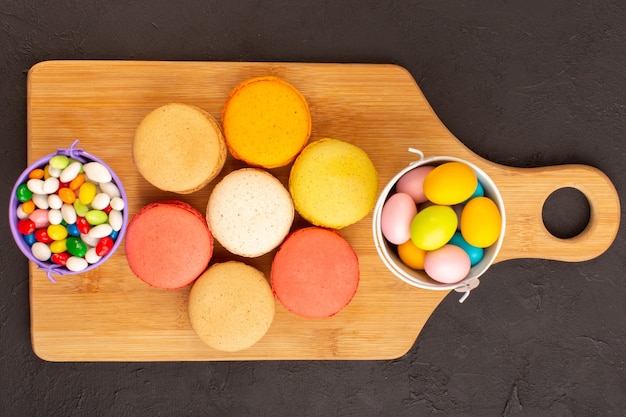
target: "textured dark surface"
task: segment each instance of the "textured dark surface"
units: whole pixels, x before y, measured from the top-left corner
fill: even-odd
[[[151,2],[72,0],[57,2],[5,0],[0,6],[0,106],[2,206],[7,207],[10,188],[26,164],[26,73],[36,62],[52,59],[122,59],[397,63],[409,69],[440,118],[459,139],[478,154],[498,163],[521,167],[581,163],[599,167],[613,180],[621,196],[625,195],[626,125],[626,6],[623,0],[577,1],[318,1],[155,1]],[[4,416],[142,416],[211,415],[234,416],[626,416],[626,293],[624,228],[623,223],[614,245],[604,255],[582,264],[536,260],[511,261],[494,265],[463,305],[453,293],[436,310],[408,355],[393,361],[356,362],[46,363],[34,356],[30,345],[27,264],[11,239],[6,219],[2,223],[0,297],[0,414]],[[575,233],[588,212],[575,194],[564,192],[552,199],[545,215],[559,234]]]

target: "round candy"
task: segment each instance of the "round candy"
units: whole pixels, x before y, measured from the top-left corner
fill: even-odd
[[[35,224],[37,229],[38,228],[43,228],[48,226],[49,222],[47,210],[39,209],[35,209],[29,216],[30,220],[32,220]]]
[[[384,237],[390,242],[397,245],[404,243],[410,239],[410,226],[413,219],[417,214],[417,208],[414,200],[409,194],[403,193],[395,193],[385,203],[382,209],[381,218],[381,227]]]
[[[35,232],[35,237],[37,241],[48,244],[49,243],[53,242],[53,239],[48,235],[47,228],[43,228],[41,229],[37,229]]]
[[[53,253],[51,257],[52,262],[59,265],[65,266],[68,259],[71,255],[70,254],[66,252],[61,252],[63,253]]]
[[[16,196],[19,202],[25,202],[31,199],[33,193],[28,188],[27,184],[21,184],[17,187],[16,192]]]
[[[67,167],[68,166],[70,161],[68,157],[64,155],[56,155],[50,159],[49,163],[50,167],[55,169],[57,170],[61,170]]]
[[[424,192],[428,200],[436,204],[445,205],[453,205],[458,204],[468,199],[474,192],[477,186],[477,178],[476,174],[470,166],[464,163],[458,162],[446,162],[436,167],[428,174],[424,180]]]
[[[427,199],[425,195],[423,186],[426,175],[434,169],[434,166],[428,165],[424,165],[411,170],[403,175],[396,184],[396,191],[400,193],[405,193],[410,195],[416,203],[424,203]]]
[[[31,246],[36,242],[36,238],[33,232],[32,234],[23,235],[24,239],[24,240],[27,244],[27,245]]]
[[[441,248],[427,253],[425,257],[424,266],[425,270],[429,277],[441,283],[450,284],[456,283],[464,279],[470,271],[470,261],[469,257],[465,251],[459,247],[454,245],[446,245]]]
[[[17,227],[18,231],[22,234],[25,235],[33,233],[36,229],[36,227],[35,222],[29,219],[23,219],[19,221],[18,220]]]
[[[60,224],[52,224],[48,226],[47,231],[48,236],[52,239],[56,241],[65,239],[68,235],[68,233],[66,227]]]
[[[66,264],[67,269],[74,272],[79,272],[87,268],[88,264],[86,260],[84,258],[76,256],[72,256],[67,259]]]
[[[414,269],[420,270],[424,270],[424,264],[425,256],[427,252],[422,249],[418,248],[410,239],[408,241],[398,246],[398,254],[403,263],[408,266]]]
[[[101,210],[90,210],[85,214],[85,218],[90,225],[97,225],[105,223],[108,219],[108,215],[104,212]]]
[[[461,217],[461,232],[465,240],[472,245],[478,247],[485,248],[495,243],[498,239],[500,235],[502,224],[502,218],[497,206],[489,197],[477,197],[469,201],[464,208]]]
[[[484,253],[484,249],[471,245],[467,243],[460,232],[456,232],[452,238],[449,243],[453,245],[458,246],[464,250],[468,255],[470,259],[471,266],[476,265],[483,257]]]
[[[83,165],[83,169],[88,179],[89,179],[96,183],[106,183],[112,181],[112,176],[108,169],[105,166],[98,162],[90,162]]]
[[[51,255],[51,251],[48,245],[44,243],[40,242],[35,242],[31,247],[32,255],[37,259],[44,262],[50,259]]]
[[[410,230],[411,239],[416,246],[424,250],[431,251],[439,248],[443,246],[451,239],[455,232],[457,227],[458,221],[457,217],[453,209],[447,206],[434,205],[426,208],[417,214],[411,223]]]
[[[66,241],[67,251],[72,255],[78,257],[84,257],[87,251],[87,246],[80,238],[74,237],[69,237]]]
[[[54,241],[49,244],[52,253],[59,253],[66,252],[67,250],[66,238],[62,240]]]

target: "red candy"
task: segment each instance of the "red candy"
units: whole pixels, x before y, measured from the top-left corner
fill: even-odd
[[[65,266],[67,262],[71,255],[67,252],[61,252],[63,253],[58,253],[52,254],[51,259],[53,263],[63,266]]]
[[[41,228],[43,229],[37,229],[35,232],[35,239],[40,242],[45,243],[50,243],[54,240],[49,236],[46,228]]]
[[[99,256],[103,256],[107,254],[112,248],[114,243],[113,239],[111,237],[107,236],[108,237],[101,238],[98,242],[96,248],[96,254]]]
[[[103,211],[108,215],[112,210],[112,207],[109,205],[102,210]]]
[[[90,227],[89,223],[87,221],[84,217],[78,217],[76,221],[76,225],[80,233],[85,234],[89,233]]]
[[[32,233],[35,231],[36,227],[35,223],[31,220],[29,219],[21,219],[17,224],[17,228],[20,233],[24,235],[27,235]]]

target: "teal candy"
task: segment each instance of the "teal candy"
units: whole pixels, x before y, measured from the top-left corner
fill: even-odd
[[[461,248],[469,255],[471,267],[475,265],[483,259],[484,253],[483,248],[479,248],[469,244],[465,240],[462,236],[460,232],[456,232],[448,243],[457,246]]]
[[[484,188],[480,182],[478,180],[476,189],[474,192],[469,198],[462,203],[463,204],[467,203],[470,200],[477,197],[483,197],[484,195]]]

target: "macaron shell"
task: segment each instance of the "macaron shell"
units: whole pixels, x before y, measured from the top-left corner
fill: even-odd
[[[378,177],[376,169],[366,152],[353,144],[332,138],[325,138],[308,144],[296,159],[291,169],[289,179],[289,188],[296,209],[301,216],[314,225],[328,228],[339,229],[354,224],[366,216],[373,208],[377,199]]]
[[[226,161],[227,149],[220,126],[211,115],[198,107],[181,103],[170,103],[155,109],[145,116],[137,127],[133,141],[133,159],[140,174],[150,183],[161,190],[185,194],[189,194],[202,188],[218,175]]]
[[[171,290],[181,288],[193,282],[206,268],[213,254],[213,237],[202,214],[187,203],[175,200],[152,203],[141,208],[130,221],[126,232],[125,249],[127,259],[132,272],[141,280],[154,287]]]
[[[190,290],[188,302],[188,311],[191,326],[201,340],[212,348],[224,351],[237,351],[245,349],[257,343],[267,332],[273,320],[275,312],[275,301],[269,285],[263,273],[253,267],[237,261],[212,264],[196,281]]]
[[[230,93],[222,111],[222,124],[227,145],[230,152],[235,158],[257,167],[274,168],[284,166],[291,162],[306,144],[311,133],[311,117],[307,101],[301,93],[291,84],[275,76],[262,76],[246,80],[238,84]]]
[[[271,269],[271,283],[273,292],[284,307],[295,314],[307,318],[323,318],[333,316],[349,304],[357,291],[360,275],[357,255],[345,239],[336,231],[318,227],[308,227],[294,232],[285,240],[275,255]]]

